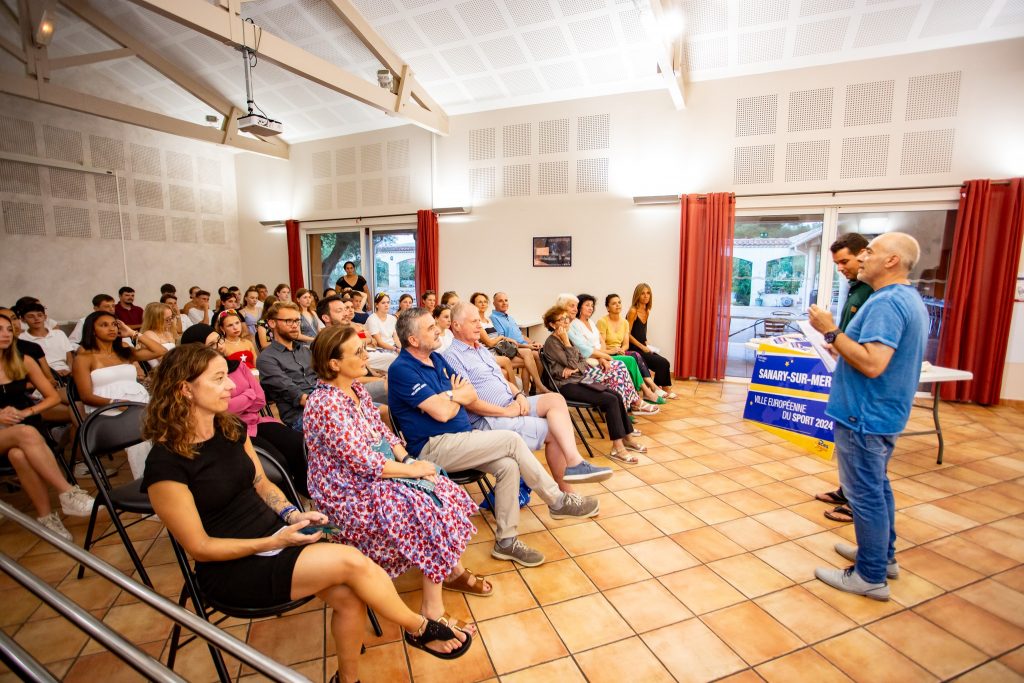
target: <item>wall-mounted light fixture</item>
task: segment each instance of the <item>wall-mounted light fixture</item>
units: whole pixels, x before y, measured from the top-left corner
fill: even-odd
[[[285,226],[285,220],[262,220],[258,222],[265,227],[281,227]]]
[[[471,213],[471,207],[445,207],[441,208],[433,208],[433,212],[439,215],[452,215],[467,214]]]
[[[680,202],[680,195],[655,195],[653,196],[634,196],[633,201],[635,205],[675,204]]]

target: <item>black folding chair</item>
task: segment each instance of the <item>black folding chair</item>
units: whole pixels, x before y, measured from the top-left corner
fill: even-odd
[[[117,402],[97,409],[87,417],[78,432],[79,451],[97,487],[95,504],[91,513],[83,547],[87,551],[97,542],[117,532],[142,581],[152,589],[153,585],[127,533],[127,528],[147,519],[154,514],[148,495],[141,490],[141,479],[117,486],[112,485],[103,466],[97,461],[100,455],[109,455],[144,441],[141,432],[141,422],[146,408],[145,404],[130,402]],[[98,513],[101,507],[106,507],[115,530],[93,539]],[[123,513],[139,514],[143,516],[125,525],[120,518]],[[77,578],[83,578],[85,567],[80,565]]]
[[[447,472],[448,478],[455,483],[464,486],[476,484],[479,488],[485,499],[490,492],[493,500],[494,489],[486,473],[476,469],[468,469],[455,472]],[[394,433],[404,440],[400,426],[393,410],[388,410]]]
[[[575,410],[589,437],[593,438],[594,434],[590,426],[591,420],[599,438],[604,438],[604,434],[597,419],[594,414],[595,406],[586,402],[576,401],[564,396],[555,382],[549,366],[549,359],[541,352],[541,362],[543,373],[542,378],[547,386],[562,396],[570,410]],[[593,459],[594,453],[576,419],[571,419],[574,428],[589,456]]]
[[[257,608],[241,607],[216,601],[202,593],[187,553],[170,532],[167,533],[184,580],[178,603],[184,608],[189,600],[198,615],[216,625],[231,617],[249,620],[281,615],[299,607],[311,600],[313,595],[272,606]],[[283,464],[263,448],[253,445],[268,480],[278,486],[292,504],[302,509],[302,502]],[[197,637],[193,636],[182,638],[181,625],[177,623],[173,626],[168,654],[167,667],[173,669],[178,651]],[[227,683],[232,680],[219,649],[208,643],[212,659],[220,681]],[[384,634],[375,613],[368,606],[367,614],[375,634],[379,637]],[[216,613],[222,615],[214,620],[210,618]]]

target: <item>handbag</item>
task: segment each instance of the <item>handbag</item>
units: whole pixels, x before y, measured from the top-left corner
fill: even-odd
[[[508,340],[501,340],[491,349],[495,354],[503,356],[509,359],[515,359],[518,355],[518,347],[515,343]]]
[[[531,496],[532,491],[521,478],[520,480],[519,497],[519,504],[520,508],[527,506]],[[478,507],[485,510],[493,510],[494,506],[494,492],[488,492]]]

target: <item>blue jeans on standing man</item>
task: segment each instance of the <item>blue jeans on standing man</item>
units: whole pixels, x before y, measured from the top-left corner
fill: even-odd
[[[856,432],[836,422],[834,434],[840,480],[852,511],[858,548],[855,568],[858,575],[868,583],[886,583],[886,564],[895,557],[895,503],[887,472],[887,466],[893,452],[897,435],[878,435]]]

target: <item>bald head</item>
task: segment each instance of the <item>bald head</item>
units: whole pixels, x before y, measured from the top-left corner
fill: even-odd
[[[920,259],[920,246],[916,239],[909,234],[897,232],[883,234],[873,240],[869,246],[877,253],[882,253],[887,256],[894,256],[898,257],[901,269],[909,273]]]

